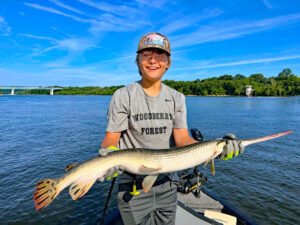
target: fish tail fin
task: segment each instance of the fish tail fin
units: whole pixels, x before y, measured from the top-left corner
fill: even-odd
[[[243,146],[247,146],[251,144],[257,143],[269,140],[276,138],[292,133],[291,129],[290,131],[288,131],[284,132],[271,135],[267,136],[254,139],[246,140],[240,140],[240,142],[241,142]]]
[[[58,184],[57,180],[51,179],[43,179],[37,183],[36,188],[34,192],[33,199],[35,204],[36,210],[39,210],[45,207],[51,203],[57,196],[59,193],[57,190],[57,184]]]
[[[91,180],[82,181],[80,180],[75,182],[71,185],[69,189],[69,193],[71,196],[73,200],[75,200],[84,196],[90,188],[94,183],[96,180],[97,179],[93,179]]]

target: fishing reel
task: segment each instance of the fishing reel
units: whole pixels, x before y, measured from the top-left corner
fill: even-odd
[[[184,170],[179,176],[179,182],[177,186],[177,190],[182,193],[188,194],[188,193],[192,192],[194,193],[196,197],[200,197],[201,185],[205,183],[207,180],[206,174],[200,173],[198,167],[195,167],[192,173],[188,173],[191,171],[189,170]],[[201,132],[197,129],[195,128],[190,129],[193,138],[198,141],[202,141],[203,140],[203,136]]]
[[[182,172],[179,176],[179,182],[177,186],[177,190],[182,193],[187,194],[191,192],[197,197],[200,197],[201,185],[203,185],[207,180],[207,178],[205,174],[201,173],[198,169],[198,167],[195,167],[192,173],[189,173],[189,170],[186,170]]]

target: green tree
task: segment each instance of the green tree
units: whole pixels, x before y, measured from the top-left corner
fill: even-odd
[[[285,69],[283,69],[278,75],[278,79],[281,80],[286,79],[291,76],[293,75],[291,69],[287,68]]]
[[[238,95],[237,96],[241,94],[240,90],[238,89],[240,88],[236,88],[234,91],[234,95]]]
[[[239,80],[247,78],[245,76],[240,74],[236,74],[233,79],[235,80]]]
[[[256,82],[260,83],[264,83],[265,79],[263,75],[264,74],[252,74],[251,76],[250,74],[250,79],[254,80]]]
[[[221,76],[217,79],[220,80],[233,80],[233,79],[232,75],[224,75],[222,76]]]

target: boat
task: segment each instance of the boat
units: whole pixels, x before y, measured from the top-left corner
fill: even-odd
[[[178,198],[175,225],[185,225],[187,224],[192,225],[258,225],[258,224],[232,205],[226,201],[221,199],[216,195],[204,188],[203,185],[207,180],[206,176],[200,172],[195,168],[192,174],[190,173],[185,173],[179,176],[179,181],[177,185],[177,196]],[[122,219],[119,211],[117,207],[115,207],[112,212],[105,219],[103,225],[123,225]]]

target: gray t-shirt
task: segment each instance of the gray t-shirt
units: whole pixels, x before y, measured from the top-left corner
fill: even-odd
[[[138,81],[117,90],[112,97],[108,111],[107,120],[107,132],[121,132],[121,135],[119,143],[119,149],[137,148],[160,149],[166,149],[175,147],[172,131],[173,128],[187,128],[185,99],[184,95],[173,89],[163,84],[162,85],[160,93],[154,97],[147,95],[141,85],[141,81]],[[131,182],[133,178],[129,176],[126,172],[119,180],[119,183],[124,183]]]

